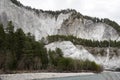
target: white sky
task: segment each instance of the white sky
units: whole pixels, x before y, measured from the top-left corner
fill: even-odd
[[[33,8],[47,10],[57,10],[66,9],[71,8],[69,9],[74,9],[80,12],[81,14],[90,16],[95,17],[104,18],[108,18],[117,22],[120,24],[120,0],[19,0],[20,2],[26,6],[31,6]]]

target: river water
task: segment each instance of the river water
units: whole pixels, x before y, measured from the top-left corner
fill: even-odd
[[[37,80],[120,80],[120,72],[103,72],[103,73],[91,75],[84,75],[72,77],[56,78],[46,79],[34,79]]]

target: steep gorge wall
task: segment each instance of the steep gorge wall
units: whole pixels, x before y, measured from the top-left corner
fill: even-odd
[[[115,29],[110,26],[106,24],[101,22],[97,23],[92,21],[93,20],[86,19],[79,13],[74,10],[64,10],[62,13],[62,11],[57,14],[52,14],[48,11],[39,11],[37,15],[34,10],[25,9],[27,8],[21,6],[21,7],[14,4],[9,0],[1,0],[0,3],[0,22],[7,26],[7,21],[12,21],[15,26],[15,28],[22,28],[26,33],[31,32],[34,36],[35,34],[36,40],[40,40],[43,37],[45,37],[49,35],[54,35],[58,34],[63,35],[73,35],[80,38],[96,40],[110,40],[108,39],[114,40],[118,40],[119,36]],[[55,13],[57,12],[52,12]]]

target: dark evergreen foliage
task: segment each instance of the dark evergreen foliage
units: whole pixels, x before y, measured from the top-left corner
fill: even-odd
[[[26,35],[23,31],[22,29],[18,29],[15,31],[14,32],[14,27],[11,21],[8,24],[8,26],[4,31],[3,26],[4,25],[0,25],[0,56],[4,56],[5,57],[1,65],[1,63],[0,64],[3,69],[7,70],[20,69],[34,69],[32,70],[41,69],[46,69],[47,67],[48,62],[48,58],[47,51],[43,44],[43,43],[36,41],[35,42],[34,36],[33,36],[29,33]],[[34,64],[38,67],[33,67],[35,66],[32,64]],[[41,63],[37,63],[37,59],[39,62]],[[39,67],[37,66],[40,65]]]
[[[13,3],[20,7],[24,7],[23,6],[19,1],[15,0],[11,0]]]
[[[105,18],[104,20],[103,18],[104,23],[105,23],[113,27],[119,34],[120,36],[120,26],[114,21],[108,20],[110,19]]]
[[[71,35],[70,36],[58,35],[51,35],[53,36],[49,36],[47,37],[48,43],[49,43],[57,41],[70,41],[74,44],[77,45],[81,45],[89,47],[109,47],[107,46],[114,47],[120,47],[120,41],[111,41],[113,40],[107,41],[108,40],[102,41],[97,41],[89,40],[85,39],[77,38]]]
[[[76,12],[74,9],[61,10],[55,11],[48,10],[46,11],[41,10],[43,9],[38,9],[32,8],[29,6],[25,6],[22,4],[17,0],[11,0],[11,2],[20,7],[23,7],[27,9],[28,10],[35,11],[35,12],[38,16],[40,12],[41,14],[41,12],[44,13],[48,13],[52,15],[55,15],[57,19],[57,16],[62,13],[65,14],[73,11]]]

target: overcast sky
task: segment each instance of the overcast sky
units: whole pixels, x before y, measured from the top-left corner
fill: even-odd
[[[81,14],[90,16],[94,17],[105,18],[110,18],[112,20],[117,21],[120,25],[120,0],[19,0],[21,3],[27,6],[30,6],[34,8],[46,10],[58,10],[70,8],[70,9],[74,9],[80,12]]]

